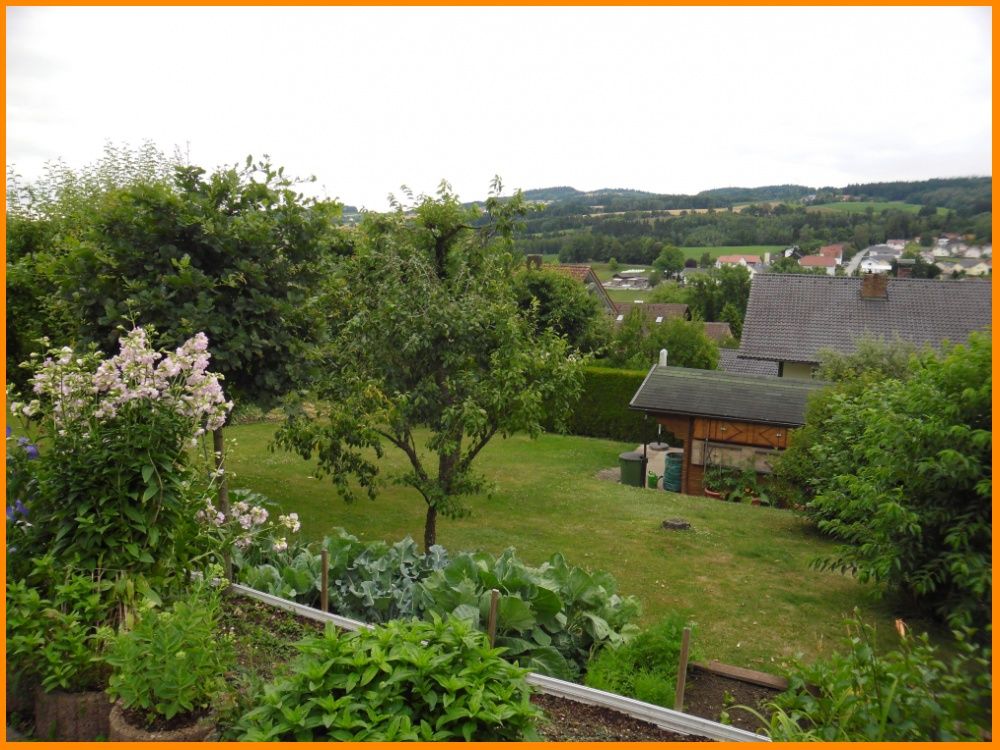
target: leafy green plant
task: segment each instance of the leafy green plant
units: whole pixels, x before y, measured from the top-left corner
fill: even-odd
[[[307,639],[298,646],[302,653],[288,675],[267,686],[259,704],[241,720],[238,726],[243,741],[449,741],[502,741],[534,738],[533,723],[541,714],[529,701],[530,692],[523,671],[500,658],[501,649],[491,649],[484,635],[459,619],[434,617],[430,622],[397,621],[369,630],[341,634],[329,626],[323,636]]]
[[[600,650],[588,664],[585,681],[588,686],[673,709],[683,629],[689,625],[680,614],[673,614],[663,621],[635,635],[625,644]]]
[[[133,629],[121,632],[115,638],[106,657],[112,670],[107,692],[125,707],[142,714],[148,726],[159,720],[169,720],[179,715],[199,716],[210,708],[213,701],[225,688],[224,674],[233,662],[232,644],[226,637],[219,638],[216,629],[219,605],[218,597],[202,592],[187,599],[175,602],[169,610],[145,613]]]
[[[79,692],[104,688],[108,670],[104,657],[106,629],[103,624],[110,618],[104,593],[111,585],[80,575],[71,575],[55,586],[52,599],[44,598],[24,581],[8,581],[6,600],[7,623],[6,628],[8,667],[21,677],[38,680],[46,692],[57,690]]]
[[[631,623],[638,615],[639,608],[635,598],[618,596],[615,580],[604,572],[591,573],[567,563],[559,554],[537,568],[526,566],[510,548],[496,558],[486,553],[464,553],[450,558],[444,548],[434,545],[427,554],[420,554],[410,537],[392,545],[379,542],[363,542],[341,530],[323,539],[319,546],[329,551],[329,598],[332,611],[373,624],[404,616],[427,619],[433,615],[455,615],[485,630],[492,588],[500,591],[496,645],[505,647],[507,656],[525,668],[558,677],[573,678],[580,675],[592,653],[605,645],[622,643],[636,629]],[[321,554],[303,545],[279,554],[236,555],[233,560],[242,584],[316,607],[319,603],[321,580]]]
[[[815,496],[806,507],[820,530],[843,543],[836,552],[817,562],[818,566],[856,574],[860,580],[883,583],[889,591],[910,597],[955,627],[972,625],[982,633],[990,618],[992,526],[991,433],[991,338],[974,332],[965,346],[956,346],[937,357],[914,358],[908,380],[884,380],[875,388],[843,388],[829,394],[807,416],[808,457]]]
[[[496,645],[505,647],[507,657],[532,670],[553,676],[570,679],[578,677],[592,654],[603,646],[623,643],[637,628],[630,623],[639,615],[639,604],[633,597],[619,597],[614,579],[605,572],[591,573],[569,564],[558,553],[540,567],[531,567],[518,560],[511,547],[495,558],[485,553],[464,553],[457,556],[444,568],[429,575],[419,586],[418,609],[423,613],[451,614],[483,627],[488,617],[492,588],[500,591]]]
[[[906,633],[903,625],[899,649],[883,654],[876,653],[872,628],[856,617],[849,622],[848,651],[823,662],[799,666],[791,675],[789,689],[769,705],[769,735],[775,741],[936,741],[983,740],[991,725],[992,680],[990,670],[991,648],[974,643],[967,632],[955,631],[954,656],[948,657],[923,634],[916,637]]]

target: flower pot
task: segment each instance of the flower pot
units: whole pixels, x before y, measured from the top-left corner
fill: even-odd
[[[35,693],[35,735],[39,740],[76,741],[89,741],[108,737],[109,717],[111,705],[109,697],[102,691],[93,691],[73,693],[61,691],[54,691],[47,693],[40,689]]]
[[[711,498],[722,500],[724,499],[722,493],[705,488],[703,490],[705,496]]]
[[[750,500],[750,504],[756,506],[761,506],[762,503],[761,498],[757,497],[751,497]]]
[[[128,720],[119,702],[115,703],[111,710],[109,739],[113,741],[126,742],[204,742],[214,729],[214,723],[211,717],[199,717],[190,724],[171,729],[156,731],[133,725]]]
[[[34,708],[34,695],[38,685],[36,679],[28,678],[7,671],[6,680],[6,715],[14,713],[25,715],[30,715]]]

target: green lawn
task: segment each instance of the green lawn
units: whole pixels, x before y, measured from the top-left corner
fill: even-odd
[[[700,656],[764,670],[779,670],[797,653],[813,658],[830,652],[844,632],[843,617],[857,606],[891,642],[892,617],[870,588],[840,574],[811,570],[808,562],[832,546],[814,534],[804,520],[793,512],[724,503],[710,499],[628,487],[594,477],[598,470],[616,466],[619,453],[635,445],[549,434],[534,442],[523,436],[494,440],[482,454],[477,464],[498,487],[492,499],[476,498],[470,502],[471,515],[459,520],[439,519],[438,542],[451,550],[486,550],[495,554],[512,545],[529,564],[537,564],[559,551],[572,563],[612,572],[624,593],[636,595],[643,603],[643,622],[653,623],[672,610],[681,610],[697,623],[694,642]],[[329,480],[316,478],[314,466],[287,452],[267,450],[274,424],[256,424],[227,428],[227,437],[235,441],[228,459],[234,487],[249,487],[277,501],[285,511],[299,512],[307,538],[319,538],[337,525],[364,539],[394,541],[406,535],[422,539],[424,505],[414,490],[388,485],[375,501],[361,500],[350,506],[340,499]],[[680,516],[692,522],[693,532],[663,531],[661,521]],[[389,452],[382,463],[388,471],[403,469],[401,454]]]
[[[685,257],[699,260],[704,253],[708,252],[713,259],[723,255],[734,255],[738,254],[753,255],[759,255],[762,261],[765,253],[769,252],[773,254],[782,252],[787,246],[783,245],[756,245],[754,246],[722,246],[700,247],[682,247]]]
[[[876,215],[888,209],[900,210],[911,213],[916,213],[923,207],[918,204],[910,204],[899,201],[884,202],[868,201],[857,202],[849,201],[814,205],[807,207],[807,211],[827,211],[843,213],[865,213],[870,207]],[[947,214],[947,209],[937,208],[938,214]]]

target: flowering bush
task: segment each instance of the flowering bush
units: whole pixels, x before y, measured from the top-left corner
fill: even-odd
[[[297,533],[301,527],[297,512],[279,516],[276,523],[271,519],[271,515],[264,505],[270,502],[264,496],[246,489],[236,489],[230,492],[230,510],[228,515],[214,505],[210,497],[203,500],[203,506],[194,516],[201,525],[203,534],[209,538],[209,548],[219,553],[236,547],[242,554],[241,559],[248,557],[257,561],[262,551],[280,553],[288,549],[288,532]]]
[[[197,531],[194,515],[199,498],[207,489],[205,480],[191,470],[189,450],[201,435],[222,425],[232,404],[224,399],[219,376],[208,371],[210,357],[207,338],[201,332],[170,353],[152,350],[145,330],[136,327],[119,340],[120,352],[104,360],[96,353],[77,354],[67,347],[33,357],[32,398],[24,401],[11,392],[11,411],[38,426],[41,460],[32,463],[31,494],[23,499],[31,510],[35,543],[92,571],[162,576],[182,569],[184,561],[199,551],[191,542]]]

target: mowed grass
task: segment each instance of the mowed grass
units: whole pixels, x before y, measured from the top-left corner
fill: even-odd
[[[685,258],[699,260],[706,251],[713,259],[726,255],[758,255],[763,262],[764,253],[769,252],[773,255],[781,252],[788,246],[782,245],[755,245],[751,246],[722,246],[700,247],[685,247],[679,248],[684,252]]]
[[[469,500],[470,516],[460,519],[438,518],[438,542],[452,551],[483,550],[496,554],[510,545],[529,564],[539,564],[559,551],[572,563],[613,573],[623,593],[637,596],[643,605],[643,623],[651,624],[677,610],[697,622],[694,642],[699,655],[757,669],[780,671],[799,653],[811,661],[838,648],[845,618],[856,606],[891,644],[893,615],[872,589],[842,574],[811,569],[809,561],[833,549],[830,542],[816,535],[802,517],[794,513],[630,487],[595,477],[599,470],[617,466],[618,454],[635,445],[578,437],[547,435],[533,441],[521,435],[492,441],[476,463],[496,487],[494,495]],[[306,538],[319,538],[339,525],[362,539],[394,542],[408,535],[421,542],[425,507],[419,495],[410,488],[386,485],[374,501],[363,499],[349,505],[340,498],[328,478],[318,479],[314,464],[288,452],[267,450],[276,426],[268,423],[227,428],[227,438],[236,441],[229,450],[228,463],[233,487],[249,487],[275,500],[285,512],[299,512]],[[403,455],[390,450],[380,464],[386,473],[405,469]],[[661,529],[662,520],[679,517],[689,520],[694,530],[681,532]]]

